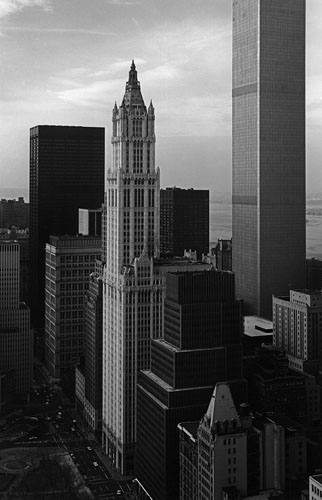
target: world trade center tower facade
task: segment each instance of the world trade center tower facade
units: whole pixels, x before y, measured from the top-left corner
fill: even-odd
[[[269,318],[272,310],[272,294],[285,295],[290,288],[301,288],[305,286],[305,87],[305,0],[233,0],[233,132],[232,147],[233,169],[233,270],[236,275],[237,296],[244,300],[246,314],[255,314]]]

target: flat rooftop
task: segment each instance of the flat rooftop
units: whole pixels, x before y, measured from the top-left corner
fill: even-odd
[[[258,316],[245,316],[244,321],[244,335],[250,337],[273,336],[273,322]]]
[[[184,432],[191,438],[194,440],[196,440],[197,436],[197,432],[200,422],[201,421],[194,421],[192,422],[183,422],[178,424],[178,428],[180,429]]]
[[[321,485],[322,485],[322,474],[318,474],[320,475],[314,475],[310,477],[313,479]]]

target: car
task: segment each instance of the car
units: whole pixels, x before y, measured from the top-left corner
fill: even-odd
[[[95,460],[93,463],[94,467],[98,467],[99,466],[97,462]]]
[[[122,492],[119,488],[116,493],[118,495],[122,495]]]
[[[71,431],[74,432],[75,432],[75,428],[73,427],[71,427]]]
[[[87,450],[90,451],[92,451],[92,448],[89,446],[87,446]]]

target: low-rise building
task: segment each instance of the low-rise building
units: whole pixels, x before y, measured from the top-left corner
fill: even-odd
[[[0,228],[11,228],[13,225],[21,229],[25,229],[29,227],[29,203],[25,203],[24,198],[19,196],[18,200],[14,199],[0,199]]]
[[[243,348],[244,355],[254,354],[256,348],[261,346],[263,343],[268,344],[272,344],[273,340],[273,325],[272,321],[256,316],[244,316],[244,323]]]
[[[310,476],[309,481],[309,500],[320,500],[322,497],[322,474],[317,474],[319,475]]]
[[[273,408],[277,412],[302,422],[308,422],[320,419],[320,388],[313,375],[304,372],[300,372],[289,368],[289,361],[285,353],[269,345],[264,345],[255,349],[254,356],[249,356],[244,359],[244,373],[248,381],[249,397],[249,401],[252,407],[259,412],[268,411]]]
[[[316,374],[322,363],[322,337],[320,334],[322,322],[322,290],[290,290],[289,296],[285,297],[273,297],[273,345],[286,353],[290,361],[290,367],[310,373]]]

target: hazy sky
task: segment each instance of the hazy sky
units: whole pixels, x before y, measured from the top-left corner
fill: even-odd
[[[132,58],[136,64],[146,105],[152,99],[156,110],[157,162],[161,169],[161,186],[171,186],[209,188],[213,191],[230,191],[231,168],[231,0],[0,0],[0,187],[27,187],[29,163],[29,128],[38,124],[50,124],[96,126],[106,126],[107,148],[107,164],[110,160],[111,113],[115,100],[120,105]],[[307,0],[307,184],[309,190],[322,191],[322,13],[322,0]]]

